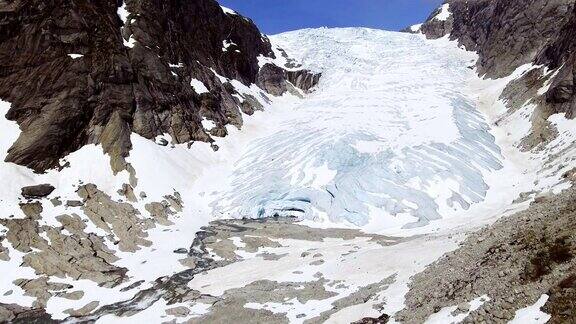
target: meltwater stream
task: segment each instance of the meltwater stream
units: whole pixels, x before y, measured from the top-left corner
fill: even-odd
[[[473,65],[474,56],[444,43],[448,40],[426,41],[422,36],[355,28],[351,29],[322,29],[297,31],[272,37],[272,41],[308,68],[323,74],[320,84],[314,93],[290,107],[282,107],[285,118],[275,126],[277,131],[252,143],[236,166],[233,176],[232,188],[216,200],[215,209],[235,217],[297,216],[303,219],[324,219],[334,222],[346,221],[361,227],[374,219],[394,225],[420,226],[451,213],[468,209],[471,205],[483,201],[488,189],[483,176],[502,167],[500,151],[482,114],[477,111],[466,84],[475,74],[468,66]]]

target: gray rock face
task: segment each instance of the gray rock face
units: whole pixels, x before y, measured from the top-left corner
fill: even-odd
[[[215,0],[178,1],[144,0],[124,0],[125,8],[130,13],[124,23],[117,13],[122,1],[110,0],[94,2],[79,1],[34,0],[0,2],[0,98],[13,104],[5,117],[20,124],[22,134],[9,150],[6,160],[41,172],[59,165],[59,159],[87,144],[101,144],[105,152],[111,154],[113,168],[118,171],[125,167],[123,160],[131,149],[130,134],[134,132],[149,139],[168,132],[176,144],[195,141],[213,142],[200,124],[203,117],[213,120],[220,128],[228,124],[242,127],[241,104],[233,95],[237,91],[232,87],[222,83],[216,74],[248,84],[255,83],[259,70],[257,56],[274,57],[269,40],[260,33],[252,21],[239,15],[225,14]],[[211,92],[198,95],[189,84],[193,78],[202,81]],[[223,42],[235,44],[223,52]],[[84,56],[72,58],[67,54],[79,54]]]
[[[147,247],[152,245],[152,242],[148,240],[146,230],[155,225],[150,221],[146,221],[140,218],[140,212],[128,203],[122,203],[112,200],[110,196],[101,191],[94,184],[89,184],[79,188],[78,194],[84,201],[84,205],[82,209],[87,217],[98,227],[111,234],[114,234],[118,241],[117,243],[120,250],[124,252],[134,252],[140,249],[141,245]]]
[[[22,188],[22,196],[26,198],[42,198],[47,196],[51,194],[55,189],[52,185],[46,184],[40,184],[42,185],[30,186]]]
[[[573,118],[576,114],[576,87],[575,83],[576,77],[576,40],[574,36],[576,33],[576,4],[571,13],[567,14],[569,19],[560,32],[557,38],[544,49],[539,55],[537,62],[548,66],[553,69],[562,67],[556,77],[552,80],[550,89],[546,94],[546,101],[554,107],[554,111],[559,112],[566,112],[568,117]]]
[[[0,224],[7,228],[6,240],[18,251],[26,254],[23,258],[23,265],[33,268],[37,274],[64,278],[68,276],[75,278],[91,280],[106,287],[112,287],[123,282],[127,269],[116,267],[112,265],[117,259],[112,252],[106,246],[103,239],[93,234],[83,233],[86,226],[78,215],[61,215],[56,218],[72,235],[66,235],[61,232],[62,228],[54,228],[40,225],[36,219],[0,219]],[[37,292],[33,296],[46,300],[49,296],[47,290],[34,285],[35,289],[29,288]],[[26,281],[25,286],[30,287],[30,283]],[[48,240],[41,236],[43,232]],[[38,296],[39,292],[42,292],[42,296]]]

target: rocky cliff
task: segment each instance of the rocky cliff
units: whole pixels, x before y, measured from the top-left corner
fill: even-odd
[[[13,104],[6,117],[19,123],[22,133],[10,150],[6,160],[41,171],[58,166],[61,158],[87,144],[101,144],[105,152],[112,156],[112,166],[116,172],[125,168],[123,158],[128,155],[131,147],[130,134],[134,132],[149,139],[168,133],[174,143],[212,142],[211,136],[226,136],[225,125],[242,126],[242,113],[252,114],[267,97],[263,94],[259,99],[240,94],[228,81],[233,78],[247,86],[270,77],[260,74],[259,57],[274,57],[270,42],[258,30],[252,21],[229,10],[224,10],[213,0],[184,1],[134,0],[119,1],[43,0],[9,0],[0,2],[0,98]],[[303,87],[307,90],[319,79],[306,71],[296,72],[306,77],[296,78],[280,67],[279,78],[267,81],[280,89],[270,94],[279,95],[286,91],[285,81],[312,80]],[[203,118],[211,121],[217,126],[209,132],[201,126]]]

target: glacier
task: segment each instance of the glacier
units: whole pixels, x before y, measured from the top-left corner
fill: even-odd
[[[115,237],[89,220],[82,208],[44,202],[40,227],[61,228],[58,216],[68,214],[84,215],[87,232],[106,239],[107,246],[119,258],[113,265],[129,269],[129,281],[112,289],[99,286],[96,282],[69,277],[57,279],[86,294],[78,302],[55,296],[46,303],[46,311],[58,319],[67,319],[69,307],[79,308],[94,300],[141,312],[123,321],[165,321],[163,310],[168,308],[156,283],[169,277],[203,294],[219,296],[262,279],[282,282],[314,282],[318,272],[331,282],[346,282],[347,288],[335,289],[336,297],[280,307],[295,324],[305,320],[296,316],[306,312],[310,318],[333,308],[332,300],[341,299],[393,275],[394,282],[379,293],[377,298],[332,316],[347,323],[366,315],[393,314],[402,309],[410,278],[449,251],[456,249],[466,234],[530,204],[529,200],[512,203],[523,192],[552,189],[564,172],[574,167],[574,162],[563,160],[562,169],[553,164],[538,179],[537,174],[552,153],[570,156],[569,146],[576,137],[574,122],[555,114],[549,120],[563,135],[550,144],[553,150],[539,153],[519,152],[517,145],[530,129],[531,104],[509,114],[500,96],[505,86],[535,67],[529,64],[504,79],[480,79],[473,68],[478,58],[447,39],[427,40],[423,36],[359,28],[335,29],[311,29],[270,36],[277,58],[260,60],[303,68],[323,74],[320,83],[310,94],[294,90],[280,97],[267,96],[260,88],[216,75],[236,88],[240,99],[249,94],[262,100],[264,109],[244,118],[243,127],[227,126],[228,136],[216,138],[217,152],[211,143],[158,145],[173,142],[169,135],[159,136],[155,142],[132,133],[132,150],[126,159],[134,169],[138,184],[133,188],[140,198],[132,204],[145,222],[152,216],[146,204],[163,201],[167,194],[181,195],[183,208],[170,216],[171,225],[159,224],[145,232],[151,244],[133,252],[120,251]],[[119,189],[132,180],[128,170],[113,175],[108,158],[97,145],[88,145],[64,158],[69,167],[37,174],[21,166],[3,162],[0,177],[10,179],[0,190],[0,208],[17,219],[25,217],[21,209],[21,187],[49,182],[57,187],[53,195],[63,201],[78,200],[78,185],[91,182],[117,202],[126,201]],[[215,244],[233,249],[228,260],[209,248],[204,253],[216,263],[234,259],[233,263],[217,267],[199,276],[191,276],[186,254],[175,253],[191,246],[191,241],[213,230],[217,220],[222,220],[222,238],[211,237]],[[289,232],[295,228],[280,220],[275,232],[262,229],[246,233],[235,224],[261,224],[264,229],[268,222],[236,222],[229,218],[263,218],[276,216],[295,216],[311,237],[307,239]],[[12,248],[0,282],[9,288],[17,278],[37,278],[32,267],[22,267],[25,254]],[[0,139],[0,148],[6,153],[20,132],[17,124],[0,117],[5,136]],[[31,307],[35,300],[18,287],[11,294],[3,296],[1,301]],[[244,245],[260,236],[279,245],[258,247],[256,251],[241,250]],[[180,304],[207,314],[209,304]],[[103,312],[99,322],[117,322],[120,317]],[[342,228],[353,231],[339,238],[326,234]],[[207,87],[195,78],[190,83],[197,90]],[[0,101],[0,112],[6,113],[11,103]],[[216,125],[206,119],[201,122],[208,131]],[[386,300],[386,308],[378,311],[372,307]],[[137,281],[143,284],[136,290],[125,289]],[[266,259],[263,255],[285,256],[280,259]],[[315,255],[323,255],[324,263],[317,263]],[[258,309],[268,304],[251,303]]]
[[[469,89],[467,80],[475,77],[474,71],[467,67],[474,64],[476,55],[445,44],[448,40],[428,41],[422,36],[359,28],[311,29],[285,33],[271,37],[274,46],[282,49],[306,68],[323,74],[316,90],[302,99],[284,100],[270,108],[282,116],[273,126],[274,131],[254,137],[233,167],[231,184],[211,203],[215,214],[238,218],[254,218],[286,216],[363,226],[375,219],[393,226],[415,227],[463,211],[484,200],[489,187],[484,176],[502,168],[502,156],[484,116],[477,109],[474,95]]]

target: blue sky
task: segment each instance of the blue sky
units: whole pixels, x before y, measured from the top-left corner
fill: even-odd
[[[273,34],[285,31],[311,27],[343,27],[358,26],[376,28],[388,30],[399,30],[405,27],[424,21],[433,10],[441,5],[442,0],[218,0],[220,4],[235,10],[244,15],[252,18],[261,30],[267,34]]]

